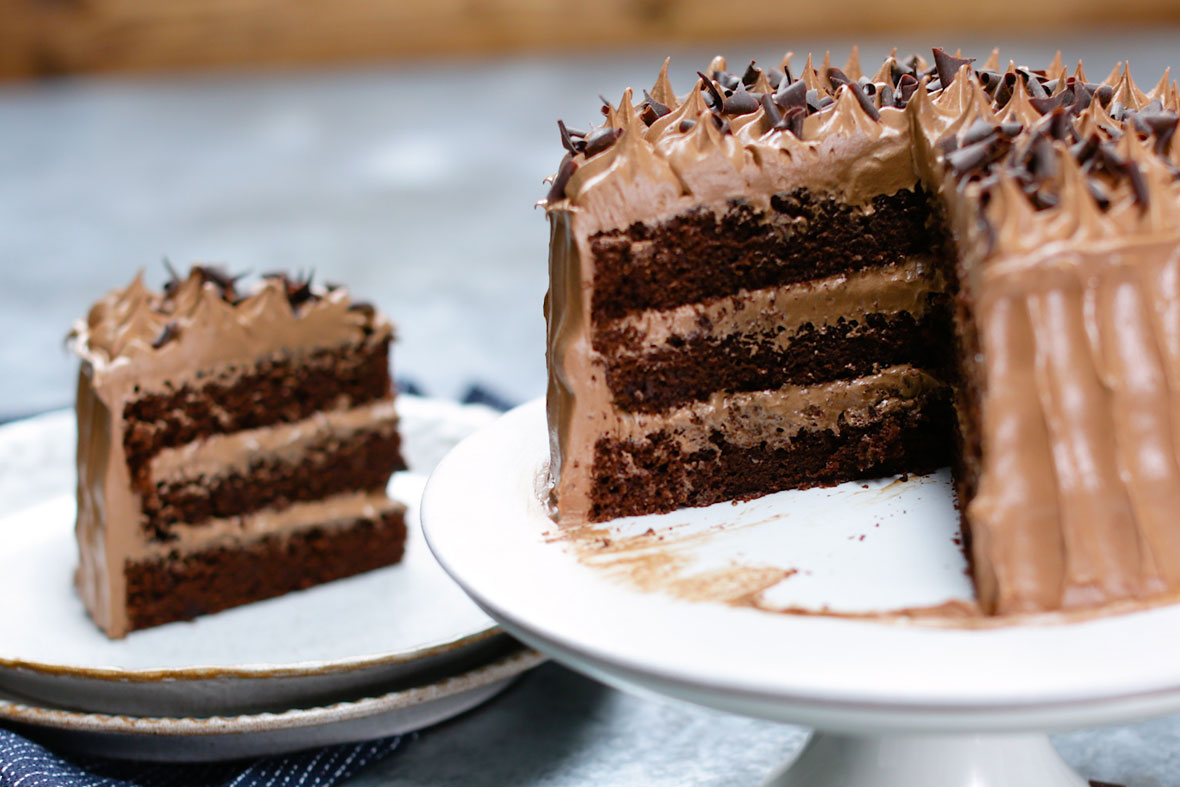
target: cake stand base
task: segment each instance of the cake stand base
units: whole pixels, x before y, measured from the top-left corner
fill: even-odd
[[[883,785],[904,785],[914,787],[1088,787],[1088,783],[1062,761],[1045,734],[1008,735],[925,735],[857,736],[816,732],[795,760],[767,781],[765,787],[879,787]]]

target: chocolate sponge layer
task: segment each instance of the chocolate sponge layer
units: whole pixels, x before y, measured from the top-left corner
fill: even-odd
[[[390,393],[389,337],[346,347],[318,350],[304,357],[283,356],[267,359],[251,367],[239,370],[231,369],[204,382],[158,393],[146,393],[126,404],[123,415],[127,425],[123,442],[133,483],[143,490],[147,461],[161,449],[183,445],[199,437],[301,420],[319,411],[336,407],[342,401],[354,406],[382,398]]]
[[[945,391],[916,403],[914,408],[884,415],[872,423],[833,430],[802,431],[777,444],[737,445],[716,431],[709,447],[688,453],[681,449],[672,433],[654,432],[642,440],[616,440],[601,437],[595,447],[591,519],[599,522],[622,516],[666,512],[685,507],[702,506],[733,499],[748,499],[784,489],[826,486],[861,478],[870,478],[905,472],[928,473],[949,462],[954,413]]]
[[[649,309],[666,309],[749,290],[815,279],[845,272],[898,263],[917,254],[928,253],[942,242],[942,224],[925,191],[918,188],[875,197],[868,208],[846,204],[831,196],[818,196],[803,188],[773,196],[769,212],[735,199],[720,213],[700,207],[652,226],[637,222],[626,229],[599,232],[588,238],[595,266],[592,319],[597,324]]]
[[[716,391],[735,392],[774,390],[788,384],[808,385],[872,374],[885,367],[908,363],[929,371],[939,372],[952,364],[946,338],[951,330],[948,299],[940,295],[938,304],[917,321],[908,312],[893,315],[869,314],[862,320],[841,320],[826,326],[805,325],[785,347],[778,344],[774,335],[732,335],[720,338],[707,336],[667,345],[655,351],[630,355],[611,352],[609,338],[604,340],[607,382],[615,404],[621,411],[654,413],[695,401],[706,401]]]
[[[343,493],[358,491],[379,491],[384,489],[393,473],[407,468],[400,454],[400,438],[393,428],[388,433],[370,432],[356,434],[342,440],[332,439],[309,446],[298,461],[283,461],[273,457],[260,457],[251,462],[246,472],[233,472],[210,478],[202,476],[175,482],[158,482],[143,497],[144,526],[150,538],[167,542],[174,526],[181,523],[193,525],[208,519],[246,515],[263,509],[280,510],[299,502],[313,501]]]
[[[379,568],[401,561],[406,535],[403,510],[398,509],[372,519],[357,519],[330,527],[319,527],[284,536],[276,535],[238,546],[225,546],[161,559],[130,562],[126,565],[127,607],[131,631],[215,612]]]

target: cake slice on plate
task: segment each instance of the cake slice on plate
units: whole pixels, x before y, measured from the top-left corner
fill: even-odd
[[[78,589],[93,620],[111,637],[275,596],[398,562],[405,549],[404,507],[385,494],[390,474],[403,468],[389,364],[393,326],[371,305],[354,301],[344,288],[313,286],[310,280],[270,274],[242,293],[238,281],[217,268],[195,265],[185,279],[175,274],[160,293],[146,287],[140,274],[130,285],[101,299],[73,329],[73,345],[81,360],[77,394]]]

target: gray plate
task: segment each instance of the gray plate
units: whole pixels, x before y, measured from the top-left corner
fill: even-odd
[[[269,755],[408,732],[435,724],[475,707],[507,687],[515,677],[544,660],[538,653],[517,646],[512,653],[491,663],[428,684],[353,701],[282,712],[197,718],[141,717],[84,713],[27,705],[0,695],[0,720],[16,731],[59,749],[108,757],[166,761],[210,761]]]

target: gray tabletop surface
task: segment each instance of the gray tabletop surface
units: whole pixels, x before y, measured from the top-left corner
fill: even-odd
[[[683,91],[716,50],[728,54],[732,63],[776,62],[787,47],[799,52],[831,50],[842,63],[850,40],[808,40],[788,42],[729,42],[704,49],[657,45],[646,50],[401,63],[309,71],[89,78],[0,86],[0,420],[70,404],[75,365],[61,343],[69,325],[97,296],[146,268],[150,284],[164,280],[160,259],[222,262],[238,270],[313,269],[321,280],[341,281],[388,312],[400,326],[394,370],[432,396],[461,397],[474,382],[512,402],[544,393],[542,297],[546,286],[546,224],[534,205],[561,156],[554,119],[584,126],[598,120],[599,92],[617,101],[625,86],[650,87],[665,53],[673,55],[673,85]],[[356,784],[754,784],[800,747],[807,731],[621,693],[552,663],[533,671],[485,707],[422,733],[402,751],[354,780]],[[1064,734],[1054,737],[1064,757],[1087,777],[1132,785],[1180,785],[1180,717]],[[1068,63],[1084,57],[1090,78],[1103,78],[1119,59],[1130,58],[1141,87],[1150,88],[1175,55],[1175,29],[995,41],[961,36],[931,37],[945,47],[984,57],[997,42],[1005,59],[1045,63],[1061,47]],[[863,38],[862,62],[876,62],[894,43]],[[902,51],[928,51],[931,39],[896,41]]]

